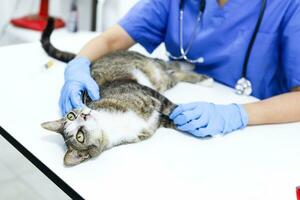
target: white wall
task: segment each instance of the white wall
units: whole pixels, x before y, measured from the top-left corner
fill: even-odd
[[[139,0],[98,0],[98,9],[97,26],[97,30],[100,31],[106,30],[107,28],[116,23],[125,15],[132,6],[136,4]],[[103,2],[103,13],[101,13],[101,2]],[[103,19],[101,25],[101,18]]]
[[[3,26],[9,22],[10,18],[24,15],[31,11],[37,10],[38,2],[35,0],[0,0],[0,31],[2,31],[4,27]]]

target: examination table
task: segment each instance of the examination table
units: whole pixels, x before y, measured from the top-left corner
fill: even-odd
[[[5,131],[1,134],[56,184],[61,188],[72,198],[99,199],[107,200],[114,199],[148,200],[159,199],[218,200],[222,199],[239,200],[296,200],[296,187],[300,185],[300,123],[248,127],[225,136],[206,139],[199,139],[171,129],[160,128],[153,137],[140,143],[120,146],[106,151],[96,158],[73,167],[64,167],[63,158],[66,149],[63,139],[60,135],[45,130],[39,125],[43,122],[60,118],[58,103],[61,88],[63,84],[63,74],[66,64],[54,60],[54,65],[48,69],[44,66],[50,59],[42,49],[39,42],[31,43],[4,47],[0,47],[0,79],[1,83],[0,124]],[[175,103],[187,103],[195,101],[206,101],[223,104],[230,103],[244,103],[258,101],[254,97],[237,96],[232,89],[216,82],[212,87],[207,87],[185,83],[180,83],[164,94]],[[54,45],[61,49],[78,52],[81,46],[96,34],[85,33],[53,40]],[[161,47],[152,56],[165,57]],[[146,53],[141,47],[137,46],[133,49]]]

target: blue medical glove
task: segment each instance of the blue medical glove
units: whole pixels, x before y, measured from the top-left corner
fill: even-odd
[[[91,62],[87,58],[81,57],[77,57],[70,61],[67,65],[64,75],[65,81],[64,85],[61,91],[61,94],[59,102],[61,112],[64,116],[68,112],[73,109],[81,108],[84,106],[82,102],[82,92],[86,90],[89,96],[93,100],[98,100],[100,97],[99,91],[99,87],[90,74],[90,68]]]
[[[212,136],[219,134],[223,135],[238,129],[244,128],[248,123],[248,117],[246,112],[242,106],[237,104],[223,105],[216,105],[212,103],[200,102],[196,102],[198,103],[193,103],[180,105],[174,109],[170,116],[170,117],[174,122],[179,130],[188,132],[192,134],[197,137],[201,137]]]

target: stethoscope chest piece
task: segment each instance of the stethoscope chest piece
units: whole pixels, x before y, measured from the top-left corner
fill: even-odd
[[[237,81],[239,82],[237,82],[235,87],[236,91],[236,93],[240,95],[244,95],[248,96],[251,95],[252,91],[252,85],[250,81],[243,77],[242,78]]]

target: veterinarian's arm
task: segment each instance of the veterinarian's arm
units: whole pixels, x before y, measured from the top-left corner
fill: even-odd
[[[83,47],[79,53],[79,56],[83,56],[87,58],[93,62],[97,59],[111,52],[118,50],[124,50],[129,48],[135,44],[134,40],[132,39],[122,27],[118,25],[115,25],[110,28],[98,36],[91,40]]]
[[[246,104],[244,106],[248,115],[248,124],[251,125],[269,124],[284,123],[295,122],[300,121],[300,86],[292,92],[277,96],[258,102],[254,103]]]
[[[170,117],[174,122],[179,130],[187,132],[197,137],[213,136],[219,134],[225,134],[243,128],[248,125],[273,124],[295,122],[300,121],[300,88],[297,88],[292,92],[274,97],[258,102],[242,105],[233,104],[225,105],[220,105],[204,102],[198,102],[180,105],[173,110]]]

